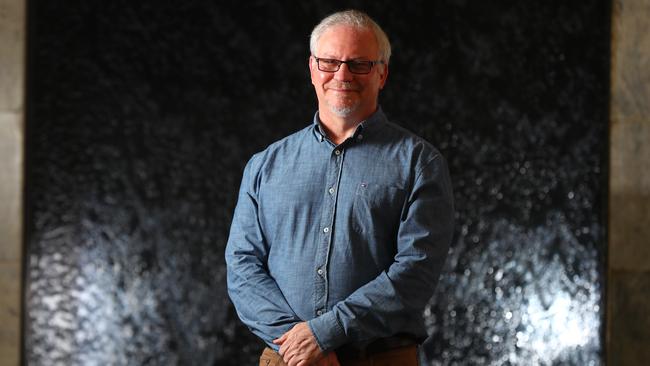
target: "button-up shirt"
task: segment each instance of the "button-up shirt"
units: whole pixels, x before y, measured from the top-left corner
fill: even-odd
[[[453,209],[451,185],[445,160],[431,144],[386,119],[384,113],[379,110],[359,125],[354,134],[340,145],[333,144],[323,131],[317,112],[312,125],[275,143],[252,157],[245,168],[226,250],[228,285],[229,294],[242,321],[272,348],[279,349],[272,342],[300,321],[307,321],[321,349],[327,351],[348,343],[361,343],[397,334],[408,334],[418,338],[426,335],[421,313],[432,295],[447,253],[453,232]]]

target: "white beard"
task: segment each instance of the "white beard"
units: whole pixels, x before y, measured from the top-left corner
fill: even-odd
[[[336,116],[344,118],[350,116],[356,109],[357,108],[349,107],[341,107],[343,108],[330,107],[331,112]]]
[[[327,104],[331,112],[336,116],[344,118],[349,116],[358,109],[359,105],[359,101],[356,101],[356,102],[350,105],[335,105],[328,103]]]

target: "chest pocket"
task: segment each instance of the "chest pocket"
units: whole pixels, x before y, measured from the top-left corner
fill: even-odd
[[[400,188],[378,184],[368,183],[358,183],[354,198],[352,213],[352,229],[366,236],[381,237],[385,238],[390,237],[395,237],[406,196],[406,192]]]

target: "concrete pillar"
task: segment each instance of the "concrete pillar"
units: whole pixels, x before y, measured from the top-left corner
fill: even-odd
[[[612,19],[612,64],[611,75],[610,148],[609,241],[607,352],[609,365],[650,365],[650,22],[648,18],[650,11],[650,0],[614,0]]]
[[[25,26],[25,0],[0,0],[0,325],[0,365],[16,365],[20,363],[21,325],[22,231],[23,211],[22,204],[23,180],[23,149],[24,131],[23,126],[24,102]]]

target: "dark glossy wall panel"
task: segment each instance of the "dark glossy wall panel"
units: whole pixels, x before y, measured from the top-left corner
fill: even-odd
[[[308,124],[316,107],[307,69],[308,34],[320,17],[348,6],[364,9],[378,20],[394,43],[391,72],[380,102],[389,117],[437,145],[450,162],[457,208],[457,230],[445,272],[424,316],[431,334],[421,350],[426,364],[551,364],[594,365],[602,363],[605,240],[604,205],[606,174],[609,36],[609,5],[606,1],[550,2],[383,1],[288,4],[258,0],[235,5],[205,1],[66,1],[30,1],[28,120],[26,320],[25,358],[29,364],[254,365],[262,344],[239,322],[226,294],[223,252],[243,167],[248,157],[275,140]]]

